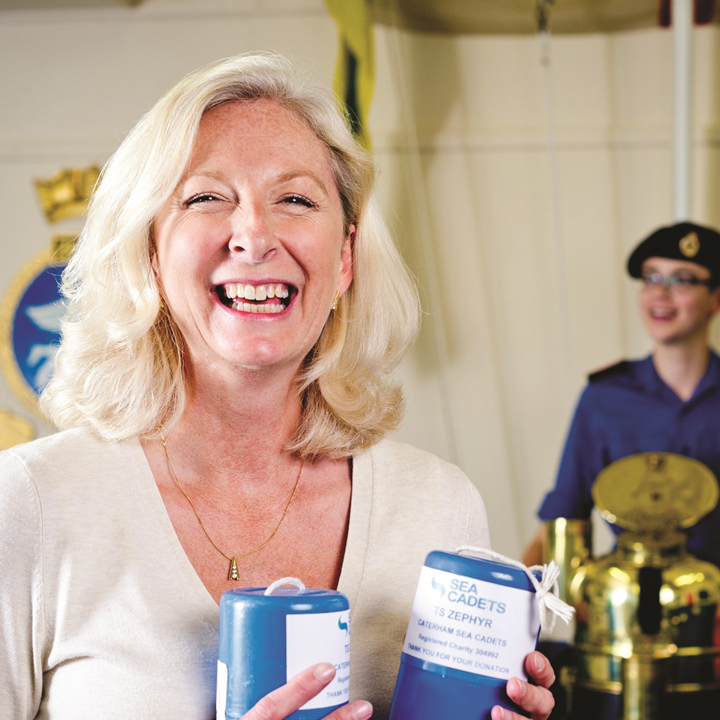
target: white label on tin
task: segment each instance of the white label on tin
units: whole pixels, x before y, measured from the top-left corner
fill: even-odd
[[[523,665],[526,655],[534,649],[539,628],[539,616],[535,593],[423,566],[403,649],[406,654],[450,668],[499,679],[508,679],[513,676],[526,677]]]
[[[342,704],[349,700],[350,630],[350,611],[346,610],[339,612],[300,614],[288,614],[286,618],[287,676],[288,680],[309,667],[321,662],[333,664],[337,670],[333,682],[300,709],[314,709],[330,707]]]
[[[216,711],[216,720],[226,720],[226,707],[228,676],[228,668],[222,661],[218,660],[217,673]]]

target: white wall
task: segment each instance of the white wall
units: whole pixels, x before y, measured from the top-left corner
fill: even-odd
[[[407,388],[408,413],[399,437],[459,463],[486,497],[495,548],[516,556],[535,529],[534,511],[552,480],[574,401],[587,372],[624,356],[643,354],[648,346],[635,312],[635,290],[622,268],[630,247],[657,225],[671,221],[671,36],[664,30],[552,38],[551,44],[552,106],[557,123],[557,195],[554,201],[543,70],[537,38],[416,35],[377,27],[377,85],[370,126],[381,175],[378,195],[406,256],[422,283],[427,317],[419,344],[399,373]],[[277,49],[310,68],[319,80],[331,84],[337,47],[336,30],[321,0],[151,0],[137,9],[0,13],[0,213],[3,224],[0,288],[5,288],[23,264],[46,247],[51,233],[34,196],[32,179],[52,176],[59,168],[104,161],[136,119],[185,72],[216,58],[253,49]],[[715,199],[719,183],[720,29],[696,29],[695,219],[720,226],[720,209]],[[4,384],[0,382],[0,406],[30,417]]]

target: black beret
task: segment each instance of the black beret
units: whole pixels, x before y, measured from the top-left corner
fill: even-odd
[[[637,246],[628,259],[627,270],[632,277],[640,279],[643,262],[650,257],[659,257],[693,262],[705,267],[710,271],[713,280],[720,280],[720,234],[716,230],[689,222],[682,222],[674,225],[658,228]]]

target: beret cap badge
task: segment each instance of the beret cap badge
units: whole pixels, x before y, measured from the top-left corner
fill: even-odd
[[[679,240],[679,248],[684,257],[691,258],[696,256],[700,249],[700,242],[696,232],[691,232]]]
[[[645,260],[652,257],[658,257],[691,262],[701,265],[709,270],[713,279],[720,285],[720,233],[713,228],[686,221],[658,228],[635,247],[627,261],[627,270],[632,278],[642,278],[642,267]]]

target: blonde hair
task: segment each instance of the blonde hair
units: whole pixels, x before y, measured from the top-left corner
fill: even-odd
[[[375,172],[371,157],[353,138],[332,94],[297,71],[287,59],[273,54],[249,54],[216,62],[189,75],[174,87],[139,121],[104,168],[91,202],[84,231],[63,277],[62,290],[67,306],[54,375],[41,397],[41,408],[59,428],[88,425],[110,440],[155,433],[159,423],[171,428],[181,415],[185,404],[184,345],[180,331],[162,302],[151,264],[153,220],[177,186],[187,166],[203,113],[230,101],[275,100],[305,120],[328,149],[330,161],[343,204],[346,228],[355,222],[353,282],[330,317],[306,361],[301,381],[303,416],[290,449],[302,455],[342,457],[378,441],[400,421],[403,397],[389,376],[414,340],[420,321],[416,289],[371,196]]]

